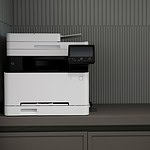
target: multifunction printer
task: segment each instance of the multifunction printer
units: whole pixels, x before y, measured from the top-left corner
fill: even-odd
[[[94,53],[94,45],[88,45],[88,42],[61,42],[61,34],[37,33],[7,33],[7,61],[6,68],[4,74],[4,84],[5,106],[5,115],[8,116],[33,115],[89,115],[89,73],[88,68],[89,64],[93,64],[95,62]]]

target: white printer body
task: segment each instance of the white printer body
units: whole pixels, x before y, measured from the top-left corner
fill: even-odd
[[[94,62],[94,57],[92,58],[95,52],[90,52],[86,54],[86,49],[94,49],[88,45],[88,42],[61,42],[61,38],[60,34],[46,34],[42,33],[30,34],[25,34],[20,33],[16,34],[9,33],[7,36],[7,66],[4,75],[5,109],[5,115],[8,116],[33,115],[89,115],[89,78],[88,65],[92,62]],[[80,56],[80,51],[84,49]],[[91,55],[91,58],[86,56]],[[83,57],[85,54],[86,58]]]

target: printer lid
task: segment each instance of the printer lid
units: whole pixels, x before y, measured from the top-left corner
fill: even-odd
[[[56,41],[61,41],[61,35],[58,33],[7,33],[7,42],[26,42],[24,41],[29,42],[35,41],[38,42],[36,41],[45,42],[51,41],[54,42],[52,41],[58,42]]]

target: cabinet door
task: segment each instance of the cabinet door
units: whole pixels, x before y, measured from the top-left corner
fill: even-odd
[[[29,133],[0,133],[0,150],[86,150],[87,148],[87,136],[86,132],[32,132]]]
[[[88,149],[91,150],[150,150],[150,132],[92,132],[88,133]]]

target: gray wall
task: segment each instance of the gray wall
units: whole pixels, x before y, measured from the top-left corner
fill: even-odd
[[[128,103],[150,103],[150,51],[149,53],[150,45],[150,0],[13,0],[14,4],[14,25],[13,32],[59,32],[63,34],[68,34],[82,32],[82,37],[75,40],[87,40],[96,46],[96,63],[90,69],[90,95],[92,102],[100,104],[114,104],[119,103],[123,104]]]
[[[13,22],[13,9],[12,0],[0,0],[0,113],[3,108],[3,70],[5,57],[6,49],[6,33],[11,31],[12,26]]]
[[[0,0],[0,36],[5,36],[7,32],[10,32],[11,30],[11,29],[13,22],[13,5],[12,0]]]

